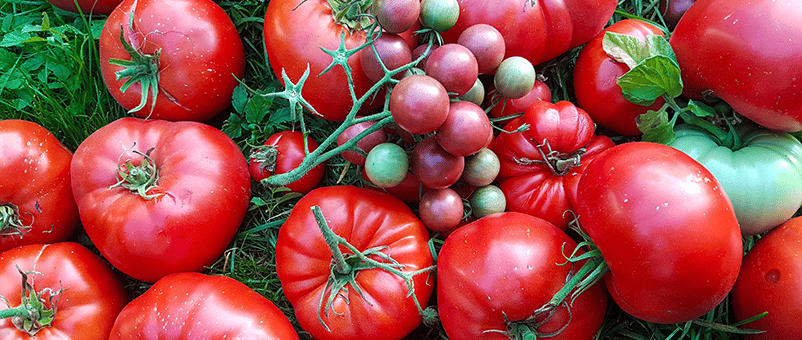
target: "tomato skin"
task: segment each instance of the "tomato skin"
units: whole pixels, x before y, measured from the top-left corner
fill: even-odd
[[[683,94],[693,99],[701,99],[703,91],[711,90],[713,95],[725,101],[738,113],[767,128],[787,132],[802,131],[802,94],[798,89],[802,84],[802,65],[798,61],[802,56],[802,45],[788,42],[797,40],[797,34],[802,28],[802,18],[798,14],[802,9],[802,3],[795,1],[699,0],[687,10],[673,32],[669,41],[675,52],[682,72]]]
[[[798,260],[802,253],[798,245],[802,242],[802,217],[796,217],[774,229],[758,240],[755,245],[746,255],[737,281],[732,291],[732,305],[736,320],[744,320],[767,311],[768,315],[755,321],[743,325],[744,328],[764,330],[765,333],[753,335],[742,335],[745,340],[789,340],[802,338],[802,324],[798,323],[799,308],[802,304],[802,263]]]
[[[18,208],[22,225],[30,227],[21,236],[17,231],[5,228],[10,226],[0,225],[0,252],[25,244],[42,243],[53,243],[63,241],[70,237],[79,225],[78,209],[72,197],[72,190],[70,184],[70,165],[72,154],[53,134],[39,124],[22,120],[9,119],[0,121],[0,189],[0,205],[12,204]]]
[[[732,288],[741,265],[742,251],[741,233],[730,201],[713,175],[700,164],[680,151],[664,145],[644,142],[630,142],[615,146],[604,152],[589,164],[579,182],[577,209],[580,224],[601,252],[610,270],[604,277],[611,296],[624,311],[638,318],[655,323],[680,323],[696,318],[710,311],[724,299]]]
[[[127,110],[135,108],[141,102],[141,85],[135,84],[122,93],[120,88],[127,79],[117,80],[115,73],[123,68],[109,63],[109,59],[132,60],[131,56],[120,43],[121,26],[128,44],[145,54],[152,54],[159,50],[159,82],[160,92],[151,115],[151,93],[145,107],[134,113],[138,116],[176,121],[181,120],[206,121],[217,115],[230,106],[234,89],[244,74],[244,48],[238,32],[232,21],[219,5],[210,0],[124,0],[109,16],[102,31],[99,43],[100,67],[105,84],[114,98]],[[129,23],[133,16],[133,32]]]
[[[527,1],[523,4],[517,0],[459,0],[460,12],[456,25],[442,34],[445,42],[456,42],[460,34],[470,26],[481,23],[488,24],[499,30],[505,41],[505,56],[520,56],[526,58],[535,66],[558,56],[572,48],[586,43],[606,25],[617,5],[616,0],[601,0],[585,1],[569,0]]]
[[[44,340],[80,339],[85,340],[107,340],[110,331],[117,315],[129,301],[129,297],[122,283],[111,269],[102,259],[80,244],[71,242],[62,242],[51,244],[32,244],[20,246],[0,253],[0,295],[7,299],[12,307],[20,304],[21,277],[17,267],[24,271],[37,271],[42,274],[29,274],[27,278],[37,292],[49,287],[54,290],[65,288],[58,302],[56,315],[51,327],[42,328],[34,338],[17,329],[9,319],[0,319],[0,339],[5,340],[35,339]]]
[[[548,86],[544,81],[536,80],[532,89],[527,94],[520,98],[515,99],[501,98],[499,102],[489,110],[488,115],[493,118],[498,118],[524,112],[529,105],[536,101],[552,102],[552,95]],[[489,97],[485,99],[488,103],[492,101],[493,92],[487,91]]]
[[[88,137],[77,149],[72,160],[72,186],[82,223],[89,237],[111,264],[127,275],[142,281],[153,282],[170,273],[182,271],[201,271],[220,257],[240,226],[249,204],[251,183],[246,160],[238,146],[226,135],[216,128],[200,123],[122,118],[101,128]],[[124,150],[133,148],[143,153],[152,148],[151,158],[159,171],[158,185],[147,194],[164,194],[148,200],[122,187],[108,188],[118,182],[115,172],[120,164],[131,158],[132,164],[138,165],[143,157]]]
[[[626,64],[617,62],[608,56],[602,45],[602,41],[606,32],[611,32],[629,35],[637,38],[644,42],[648,34],[664,35],[660,29],[646,22],[635,19],[626,19],[615,23],[601,32],[584,46],[577,58],[573,73],[574,87],[578,106],[584,109],[597,124],[619,134],[627,136],[635,136],[642,135],[636,124],[636,118],[650,110],[658,111],[666,101],[660,97],[649,107],[632,104],[623,97],[621,88],[615,81],[631,69]]]
[[[411,272],[432,266],[432,259],[427,243],[429,238],[427,230],[407,205],[392,196],[372,190],[350,186],[330,186],[315,189],[299,200],[280,230],[276,244],[276,269],[285,295],[295,309],[295,314],[301,327],[317,339],[401,339],[417,327],[422,319],[412,298],[407,296],[408,288],[402,279],[381,269],[373,269],[360,271],[355,279],[368,303],[348,284],[348,291],[336,297],[327,315],[318,305],[321,294],[331,273],[332,255],[310,210],[312,206],[319,206],[331,230],[361,251],[378,246],[388,246],[387,253],[404,266],[402,271]],[[424,305],[433,291],[433,276],[424,273],[413,277],[416,297]],[[328,332],[318,321],[318,315],[332,330]]]
[[[90,13],[104,15],[109,15],[122,0],[78,0],[78,6],[80,6],[80,11],[86,13]],[[67,0],[47,0],[53,5],[61,9],[75,13],[79,13],[78,7],[76,7],[75,2]]]
[[[175,340],[192,339],[201,336],[208,339],[298,339],[298,335],[285,315],[269,300],[242,283],[229,277],[188,272],[167,275],[159,280],[143,294],[137,297],[122,309],[114,324],[109,340]]]
[[[579,267],[570,265],[558,265],[565,262],[562,247],[573,250],[577,243],[555,226],[540,218],[518,212],[506,212],[487,216],[460,227],[448,236],[438,256],[437,293],[439,315],[449,339],[509,339],[505,335],[494,330],[506,331],[504,312],[511,321],[523,320],[531,316],[537,308],[543,307],[564,284],[567,275]],[[592,286],[575,300],[571,308],[572,316],[568,327],[551,339],[590,339],[596,334],[603,321],[607,303],[607,299],[603,284],[599,283]],[[537,330],[545,333],[557,330],[569,319],[566,307],[559,307],[551,320]]]
[[[254,180],[259,181],[272,175],[285,173],[294,169],[300,165],[305,157],[304,138],[302,131],[295,131],[287,130],[278,132],[267,138],[263,145],[275,147],[277,152],[274,172],[263,167],[263,161],[252,158],[249,162],[249,172]],[[325,163],[321,163],[311,169],[300,179],[285,186],[294,192],[303,193],[307,193],[318,186],[324,175],[326,168]],[[310,137],[306,137],[308,147],[310,152],[316,150],[319,144]]]

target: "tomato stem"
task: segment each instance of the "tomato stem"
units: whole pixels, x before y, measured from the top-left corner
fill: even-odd
[[[23,224],[19,210],[17,206],[11,203],[8,203],[0,205],[0,236],[6,236],[17,235],[21,237],[30,231],[32,227],[33,221],[28,225]],[[32,218],[34,216],[30,214]]]
[[[38,331],[51,325],[55,318],[57,309],[57,303],[64,289],[54,290],[46,288],[39,292],[35,291],[33,286],[28,281],[28,274],[42,274],[34,271],[26,272],[17,267],[22,279],[21,303],[20,306],[11,308],[6,299],[0,296],[0,297],[10,308],[4,310],[0,310],[0,319],[10,318],[12,323],[18,330],[23,331],[34,337]],[[46,294],[50,296],[46,300],[40,296]],[[49,306],[45,303],[48,302]]]
[[[125,93],[132,84],[140,83],[141,100],[139,104],[127,112],[131,113],[136,112],[144,108],[147,103],[149,92],[152,92],[151,114],[154,110],[159,91],[159,72],[160,64],[159,62],[160,50],[157,50],[154,54],[146,55],[139,52],[125,40],[124,28],[120,26],[120,40],[123,47],[131,56],[131,60],[109,59],[110,64],[123,67],[123,69],[116,72],[116,80],[127,79],[120,88],[121,92]],[[129,20],[129,26],[133,31],[133,25]],[[131,21],[133,20],[133,15],[131,15]]]
[[[150,156],[154,148],[149,149],[145,154],[137,150],[131,150],[135,147],[135,143],[130,149],[123,152],[118,159],[118,169],[115,175],[119,181],[106,189],[112,189],[117,187],[121,187],[127,189],[131,192],[139,195],[144,199],[149,200],[163,195],[163,193],[155,194],[147,194],[147,192],[156,187],[159,178],[158,171],[154,161]],[[144,157],[139,166],[134,166],[130,159],[123,163],[119,161],[129,150],[133,153]]]

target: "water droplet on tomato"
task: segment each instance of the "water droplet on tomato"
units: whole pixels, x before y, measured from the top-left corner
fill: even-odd
[[[776,283],[780,280],[781,276],[781,274],[779,270],[775,268],[770,270],[766,273],[765,278],[767,283],[772,284]]]

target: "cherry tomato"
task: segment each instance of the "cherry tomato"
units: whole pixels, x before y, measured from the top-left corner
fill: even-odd
[[[455,183],[460,178],[464,168],[464,157],[451,154],[440,146],[434,136],[429,136],[420,141],[413,150],[410,159],[411,170],[418,178],[424,186],[434,189],[440,189],[448,187]]]
[[[425,134],[435,131],[447,118],[450,102],[446,88],[433,77],[426,75],[411,75],[400,80],[393,89],[389,101],[389,109],[395,121],[402,129],[414,134]]]
[[[264,142],[264,147],[252,155],[249,164],[249,170],[252,178],[258,182],[274,174],[283,174],[298,167],[306,156],[303,133],[299,131],[285,130],[273,134]],[[325,173],[325,163],[321,163],[311,169],[298,180],[285,186],[294,192],[306,193],[318,186]],[[307,135],[306,140],[309,152],[316,150],[319,144]]]
[[[466,47],[455,43],[442,45],[430,53],[427,59],[425,69],[426,74],[438,80],[445,88],[448,92],[456,94],[457,96],[462,95],[470,90],[474,84],[478,76],[478,63],[472,52]]]
[[[477,60],[479,74],[492,74],[499,65],[504,60],[505,54],[505,48],[504,39],[500,32],[494,27],[490,25],[479,23],[471,26],[465,29],[459,36],[456,43],[469,49]]]
[[[380,37],[373,41],[373,46],[376,50],[376,52],[369,48],[364,52],[360,54],[360,61],[365,74],[372,82],[377,82],[385,76],[385,72],[378,60],[380,60],[389,71],[392,71],[411,62],[412,58],[411,49],[407,43],[401,36],[390,33],[383,33]],[[400,79],[403,73],[398,73],[393,78]],[[377,59],[376,54],[380,57]]]
[[[440,146],[451,154],[459,156],[465,156],[473,154],[479,151],[486,146],[488,138],[493,135],[493,129],[487,115],[481,107],[471,102],[465,101],[458,101],[451,103],[446,120],[438,127],[434,136]]]

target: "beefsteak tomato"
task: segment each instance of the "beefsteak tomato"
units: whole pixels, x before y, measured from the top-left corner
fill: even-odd
[[[160,279],[143,294],[137,297],[122,309],[113,326],[109,340],[174,340],[197,339],[227,339],[250,340],[275,339],[298,339],[298,335],[287,318],[276,305],[241,282],[229,277],[189,272],[169,274]]]
[[[240,226],[250,201],[251,180],[245,158],[238,146],[223,132],[211,126],[195,122],[172,122],[161,120],[144,120],[130,117],[117,120],[97,130],[81,143],[73,156],[71,182],[81,221],[89,237],[106,259],[123,273],[142,281],[153,282],[170,273],[186,271],[201,271],[220,257]]]
[[[669,41],[675,52],[681,70],[684,85],[683,94],[693,99],[701,99],[705,92],[726,101],[738,113],[769,129],[791,132],[802,130],[802,69],[802,44],[797,43],[798,32],[802,31],[802,2],[796,1],[752,0],[698,0],[690,7],[679,21]]]
[[[70,165],[72,154],[53,134],[39,124],[22,120],[9,119],[0,121],[0,252],[24,244],[61,242],[69,238],[79,225],[78,209],[73,198],[70,182]]]
[[[108,265],[102,259],[80,244],[71,242],[61,242],[52,244],[32,244],[20,246],[0,253],[0,295],[9,307],[0,311],[0,340],[17,340],[26,339],[49,340],[80,339],[85,340],[108,340],[115,318],[130,299],[122,283]],[[27,302],[21,305],[23,297]]]
[[[390,195],[373,190],[351,186],[329,186],[315,189],[299,200],[280,229],[276,243],[276,270],[286,297],[293,306],[299,325],[317,339],[400,339],[412,332],[422,321],[420,304],[427,304],[433,289],[433,276],[426,273],[434,262],[427,243],[429,239],[427,229],[406,204]],[[318,207],[322,217],[313,214],[312,207]],[[319,226],[323,219],[329,228]],[[378,268],[377,264],[394,268]],[[324,237],[323,229],[331,231]]]

